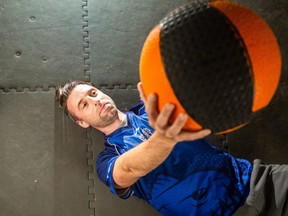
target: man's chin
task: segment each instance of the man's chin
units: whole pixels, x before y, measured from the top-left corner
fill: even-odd
[[[118,116],[117,113],[117,112],[115,113],[109,113],[106,115],[100,116],[100,117],[103,121],[102,120],[103,124],[101,124],[105,127],[108,126],[116,121]]]

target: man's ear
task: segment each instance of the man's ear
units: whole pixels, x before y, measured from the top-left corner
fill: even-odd
[[[88,128],[90,125],[84,121],[78,120],[75,122],[79,125],[84,128]]]

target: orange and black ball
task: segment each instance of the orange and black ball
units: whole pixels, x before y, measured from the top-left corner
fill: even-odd
[[[189,116],[184,129],[195,131],[205,128],[211,129],[213,133],[219,134],[231,132],[251,122],[252,114],[259,111],[267,106],[271,100],[277,88],[281,71],[281,58],[278,43],[272,31],[264,20],[250,10],[238,4],[225,1],[217,1],[210,3],[197,2],[182,6],[169,13],[149,34],[143,46],[140,61],[140,78],[145,94],[158,93],[158,104],[160,111],[167,102],[176,104],[176,109],[172,116],[172,122],[179,113],[186,112]]]

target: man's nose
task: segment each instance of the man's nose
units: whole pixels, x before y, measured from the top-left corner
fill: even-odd
[[[99,106],[101,104],[99,98],[91,97],[89,97],[89,103],[95,106]]]

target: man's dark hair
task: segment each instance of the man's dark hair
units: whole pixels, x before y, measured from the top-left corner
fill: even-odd
[[[75,87],[79,85],[84,84],[92,86],[93,85],[85,81],[77,80],[76,81],[72,81],[67,83],[63,86],[60,86],[56,88],[55,93],[55,99],[58,103],[59,101],[59,107],[63,108],[64,112],[74,121],[76,122],[78,119],[73,113],[69,112],[68,108],[67,107],[67,100],[72,91]]]

